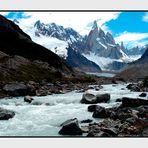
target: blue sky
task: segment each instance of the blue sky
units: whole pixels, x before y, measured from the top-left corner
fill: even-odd
[[[9,19],[17,19],[22,23],[19,23],[27,26],[28,25],[33,25],[34,21],[41,20],[41,22],[48,23],[54,22],[65,27],[71,27],[78,31],[79,31],[80,34],[85,35],[83,34],[88,34],[91,29],[92,25],[91,25],[94,20],[97,20],[97,23],[99,27],[100,27],[106,32],[108,31],[112,33],[116,41],[120,43],[122,41],[123,41],[126,47],[130,47],[139,45],[140,46],[144,45],[148,43],[148,13],[146,12],[80,12],[74,12],[76,13],[68,12],[64,12],[66,13],[60,12],[5,12],[1,13],[0,11],[0,13]]]

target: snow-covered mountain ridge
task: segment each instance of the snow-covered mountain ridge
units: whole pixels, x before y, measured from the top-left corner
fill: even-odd
[[[122,69],[126,64],[135,60],[141,56],[134,55],[134,57],[130,55],[126,48],[124,46],[122,42],[121,45],[120,45],[116,43],[111,33],[107,32],[106,34],[100,27],[99,29],[97,23],[95,20],[89,34],[85,36],[81,36],[78,32],[71,28],[65,28],[62,26],[58,25],[54,23],[45,24],[41,22],[38,20],[31,26],[24,27],[22,24],[19,24],[23,29],[26,32],[31,36],[32,40],[44,46],[60,56],[66,60],[69,52],[67,51],[69,46],[74,50],[76,51],[84,57],[89,61],[91,61],[98,65],[102,70],[109,71],[114,71]],[[16,21],[15,19],[15,23],[19,23]],[[74,59],[72,60],[76,62]],[[130,56],[127,55],[129,54]]]

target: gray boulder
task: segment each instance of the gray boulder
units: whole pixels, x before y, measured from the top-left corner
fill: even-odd
[[[146,93],[142,93],[138,96],[141,97],[146,97],[148,95]]]
[[[28,94],[29,93],[29,89],[25,84],[21,83],[14,83],[10,84],[6,84],[3,88],[3,89],[8,95],[13,96],[24,96]]]
[[[88,93],[84,93],[82,97],[82,100],[79,102],[86,104],[90,104],[103,103],[103,102],[106,103],[110,100],[110,94],[107,93],[103,94],[97,94],[96,96],[92,94]]]
[[[91,105],[89,106],[88,107],[88,111],[90,112],[94,112],[96,109],[97,105]]]
[[[96,99],[95,95],[88,93],[84,93],[82,97],[82,100],[79,102],[86,104],[95,104],[96,103]]]
[[[99,103],[103,103],[101,102],[108,103],[106,102],[110,101],[110,94],[106,93],[104,94],[97,94],[96,97],[96,102]]]
[[[15,112],[11,111],[6,109],[0,108],[0,120],[7,120],[14,117],[15,116]]]
[[[103,108],[105,107],[97,106],[92,116],[95,118],[106,118],[110,117],[110,112],[108,112],[108,109]]]
[[[25,96],[24,98],[24,102],[26,102],[31,103],[34,99],[33,98],[29,96]]]
[[[142,105],[148,105],[148,100],[136,98],[132,98],[124,97],[122,99],[122,105],[120,106],[125,107],[138,107]]]
[[[68,120],[62,124],[62,127],[59,132],[60,135],[82,135],[82,131],[80,127],[79,126],[77,118],[72,119]]]

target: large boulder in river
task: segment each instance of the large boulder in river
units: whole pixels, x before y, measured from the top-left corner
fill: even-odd
[[[109,100],[110,102],[110,94],[106,93],[104,94],[97,94],[96,97],[96,102],[99,103],[104,103],[102,102],[107,103]]]
[[[88,110],[89,112],[93,112],[97,109],[95,108],[99,105],[92,105],[88,106]]]
[[[79,128],[79,124],[77,118],[72,119],[68,120],[62,124],[62,127],[60,131],[59,132],[60,135],[82,135],[82,131],[80,127]]]
[[[29,96],[25,96],[24,98],[24,102],[26,102],[31,103],[34,99],[33,98]]]
[[[21,83],[14,83],[10,84],[6,84],[3,88],[3,89],[8,95],[13,96],[24,96],[28,94],[29,93],[29,89],[25,84]]]
[[[16,114],[12,111],[6,109],[0,108],[0,120],[7,120],[14,117],[15,115]]]
[[[96,99],[95,95],[88,93],[84,93],[80,102],[86,104],[95,104],[96,103]]]
[[[103,103],[103,102],[106,103],[110,100],[110,94],[107,93],[103,94],[97,94],[96,96],[92,94],[88,93],[84,93],[82,97],[82,100],[79,102],[86,104],[90,104]]]
[[[124,97],[122,98],[122,102],[121,106],[124,107],[137,107],[143,105],[148,105],[148,100],[135,98],[136,99],[132,98]]]
[[[138,96],[141,97],[146,97],[147,95],[147,93],[142,93]]]

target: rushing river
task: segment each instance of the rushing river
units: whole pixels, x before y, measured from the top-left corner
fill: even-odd
[[[11,119],[7,121],[0,121],[0,136],[61,136],[57,134],[60,129],[60,124],[69,119],[76,118],[78,118],[79,121],[87,119],[93,119],[92,117],[92,113],[88,112],[87,109],[88,105],[82,104],[79,103],[82,97],[82,93],[78,93],[75,91],[64,94],[57,94],[41,97],[34,97],[33,96],[34,100],[31,104],[24,102],[23,97],[14,98],[8,99],[1,99],[0,102],[0,107],[11,110],[15,111],[16,115]],[[133,97],[137,97],[141,93],[136,92],[136,93],[126,89],[126,84],[116,84],[111,85],[103,85],[103,89],[99,90],[101,91],[96,91],[92,89],[87,91],[94,94],[101,93],[110,93],[111,95],[111,99],[110,103],[101,103],[98,105],[106,106],[104,107],[109,107],[113,106],[117,104],[115,100],[124,96]]]

